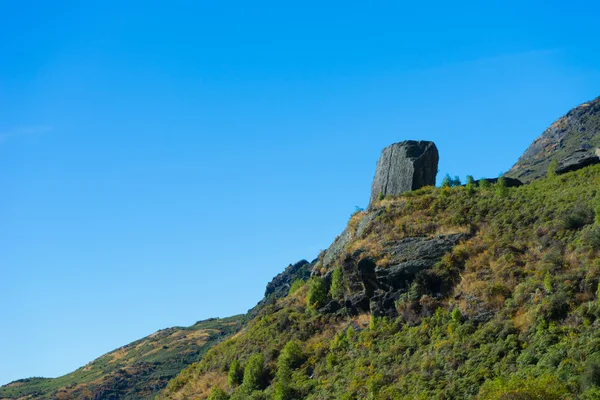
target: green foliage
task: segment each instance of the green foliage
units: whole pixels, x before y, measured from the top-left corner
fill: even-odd
[[[551,178],[556,176],[556,171],[558,167],[558,161],[555,159],[549,163],[547,171],[547,175],[550,179]]]
[[[245,361],[252,353],[261,352],[275,373],[256,396],[303,399],[540,399],[598,399],[598,369],[594,354],[600,354],[600,305],[597,292],[600,280],[600,250],[593,245],[593,211],[600,191],[600,165],[592,167],[499,192],[497,184],[491,191],[481,185],[472,196],[465,190],[427,188],[391,199],[365,227],[363,235],[355,237],[342,257],[359,248],[376,262],[386,257],[381,244],[411,237],[468,232],[468,236],[432,268],[419,274],[399,297],[397,318],[368,318],[323,314],[313,307],[307,308],[301,296],[289,296],[266,308],[249,325],[245,332],[208,352],[189,375],[200,379],[225,370],[234,357]],[[574,229],[562,221],[579,206],[588,211],[582,225]],[[305,357],[303,362],[290,365],[285,347],[292,340]],[[202,386],[197,383],[183,386],[170,398],[194,398],[193,388]]]
[[[443,188],[448,188],[453,186],[453,181],[449,174],[446,174],[446,175],[442,181],[441,186]]]
[[[594,387],[600,387],[600,353],[594,353],[587,358],[585,365],[584,370],[581,376],[580,381],[581,388],[585,391],[587,389]]]
[[[377,200],[380,201],[384,200],[385,197],[383,193],[381,192],[380,192],[377,197]]]
[[[344,298],[345,288],[342,269],[339,267],[335,267],[332,274],[332,279],[330,289],[330,294],[332,298],[336,299],[340,299]]]
[[[477,399],[484,400],[560,400],[568,393],[565,386],[553,375],[546,374],[539,377],[513,375],[507,379],[505,378],[499,378],[486,382],[482,387]]]
[[[508,189],[506,181],[506,179],[504,176],[500,176],[495,186],[497,194],[502,197],[506,197],[508,193]]]
[[[285,345],[277,363],[277,371],[275,389],[275,400],[284,400],[293,399],[294,391],[292,387],[292,371],[300,366],[306,361],[306,357],[298,340],[292,340]]]
[[[471,196],[475,194],[476,190],[476,186],[474,178],[472,175],[467,175],[467,179],[466,188],[467,193]]]
[[[229,400],[230,398],[229,394],[226,393],[226,392],[219,388],[213,388],[209,397],[208,396],[208,400]]]
[[[172,390],[185,386],[185,381],[168,382],[184,369],[198,360],[208,349],[241,329],[246,323],[246,317],[239,315],[229,318],[200,321],[189,327],[179,327],[164,329],[97,358],[85,367],[58,378],[33,378],[21,380],[18,385],[0,386],[0,398],[6,399],[19,398],[39,399],[62,398],[67,399],[108,398],[107,387],[119,386],[119,399],[126,400],[136,400],[153,399],[157,391],[169,386]]]
[[[323,279],[316,276],[309,279],[309,288],[307,296],[307,304],[310,308],[315,309],[321,308],[326,304],[328,291],[325,283]]]
[[[234,359],[231,363],[229,368],[228,377],[228,385],[233,388],[241,384],[243,380],[244,374],[244,370],[238,360]]]
[[[265,368],[265,363],[264,356],[260,353],[251,356],[248,360],[244,370],[243,382],[241,386],[246,393],[249,393],[254,391],[263,389],[266,383],[267,375]]]
[[[295,279],[290,286],[289,294],[293,294],[306,284],[306,283],[304,280],[300,279]]]

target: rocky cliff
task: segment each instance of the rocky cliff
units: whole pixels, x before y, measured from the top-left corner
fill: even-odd
[[[571,110],[556,121],[534,141],[511,169],[506,173],[507,177],[517,178],[526,183],[546,175],[551,162],[555,160],[560,164],[572,164],[569,159],[581,157],[582,152],[586,155],[592,156],[596,148],[600,147],[600,96]],[[579,155],[573,154],[579,152]]]

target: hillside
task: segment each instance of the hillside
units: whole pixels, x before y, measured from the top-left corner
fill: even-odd
[[[517,162],[506,174],[507,177],[518,178],[525,183],[545,175],[552,160],[560,162],[575,151],[581,148],[593,151],[600,146],[600,96],[571,110],[565,115],[556,121],[534,141]]]
[[[16,381],[0,388],[0,399],[151,399],[173,377],[186,366],[199,359],[207,349],[240,329],[246,321],[242,315],[234,317],[201,321],[187,328],[177,327],[161,330],[151,335],[122,347],[104,355],[73,372],[58,378],[33,378]]]
[[[308,281],[295,281],[289,294],[262,308],[244,330],[209,350],[200,362],[191,365],[170,382],[157,399],[252,399],[549,399],[600,398],[600,300],[598,296],[600,273],[600,166],[596,165],[562,175],[539,179],[521,187],[507,188],[503,183],[437,188],[429,187],[383,199],[367,211],[352,215],[346,230],[318,260]],[[440,245],[446,250],[440,255],[428,251]]]

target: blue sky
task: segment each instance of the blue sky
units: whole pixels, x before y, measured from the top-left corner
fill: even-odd
[[[596,29],[600,6],[591,1],[497,2],[306,2],[90,1],[8,1],[0,5],[0,308],[0,384],[30,376],[57,376],[71,371],[106,352],[165,327],[191,324],[200,319],[243,313],[262,297],[266,283],[292,261],[315,258],[342,230],[355,207],[367,205],[372,175],[382,147],[406,139],[434,139],[440,151],[440,174],[494,176],[508,169],[536,136],[570,108],[600,95],[600,46]]]

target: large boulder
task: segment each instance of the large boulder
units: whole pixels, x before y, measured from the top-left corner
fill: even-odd
[[[439,154],[435,144],[430,141],[416,141],[410,140],[393,144],[383,149],[382,153],[378,161],[372,187],[369,206],[373,205],[380,195],[397,195],[404,192],[418,189],[425,186],[434,185],[438,169]]]

